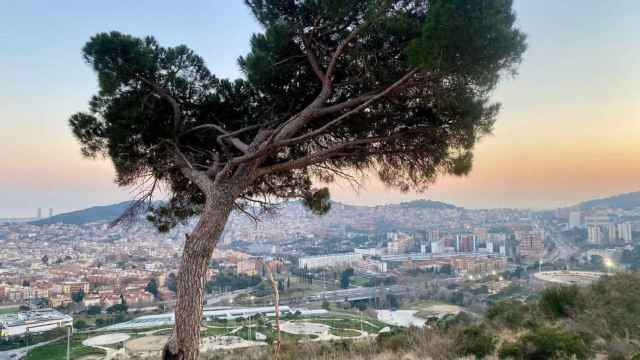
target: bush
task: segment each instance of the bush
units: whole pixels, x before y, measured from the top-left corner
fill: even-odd
[[[495,351],[497,341],[495,337],[484,333],[483,329],[479,326],[469,326],[464,329],[459,343],[459,353],[462,355],[474,355],[477,359],[482,359],[491,354]]]
[[[125,304],[115,304],[106,309],[107,313],[113,314],[126,313],[128,309],[128,306]]]
[[[93,315],[98,315],[100,314],[102,310],[100,306],[98,305],[92,305],[87,308],[87,314],[90,315],[95,316]]]
[[[82,330],[86,329],[88,326],[88,324],[83,320],[76,320],[78,321],[74,321],[73,326],[75,329]]]
[[[504,359],[521,359],[526,360],[549,359],[570,359],[574,358],[580,360],[589,358],[590,354],[590,349],[584,338],[578,335],[571,334],[558,329],[548,328],[540,328],[523,336],[522,336],[516,344],[505,344],[500,351],[500,357]]]
[[[378,348],[387,351],[391,351],[396,352],[401,349],[405,349],[409,348],[410,342],[410,337],[407,330],[395,329],[393,331],[386,333],[382,333],[377,336],[376,341]]]
[[[502,346],[499,351],[498,355],[500,359],[512,359],[516,360],[523,359],[523,354],[518,344],[506,342]]]
[[[497,303],[489,307],[487,311],[486,316],[488,319],[499,323],[511,329],[517,329],[523,327],[526,315],[529,310],[527,306],[519,302],[506,300]]]
[[[578,309],[579,298],[579,290],[575,285],[570,287],[561,287],[545,289],[542,293],[539,303],[540,308],[544,313],[553,318],[563,318],[572,317]]]

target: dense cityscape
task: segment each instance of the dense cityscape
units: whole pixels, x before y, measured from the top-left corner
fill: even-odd
[[[638,265],[636,245],[640,228],[640,206],[623,208],[582,205],[550,211],[511,209],[466,209],[443,203],[419,200],[400,204],[370,207],[334,203],[330,212],[323,216],[313,214],[298,202],[282,204],[276,212],[264,216],[258,221],[241,213],[234,214],[210,263],[207,275],[207,305],[230,306],[234,300],[243,306],[269,306],[272,302],[266,267],[275,270],[282,303],[308,311],[336,306],[362,309],[410,309],[415,301],[435,301],[453,306],[446,311],[482,312],[497,299],[525,297],[542,288],[550,281],[565,281],[560,273],[569,276],[568,282],[594,281],[583,276],[617,271]],[[165,312],[175,305],[176,277],[184,236],[194,224],[190,221],[162,234],[143,218],[125,224],[111,225],[110,219],[78,224],[78,213],[35,219],[5,220],[0,225],[0,305],[9,315],[0,315],[3,336],[15,336],[52,328],[51,323],[71,323],[76,316],[76,328],[107,326],[105,314],[116,314],[126,307],[115,322],[133,321],[140,316]],[[27,327],[13,315],[11,309],[24,311],[33,319]],[[438,281],[461,286],[434,290]],[[408,319],[392,319],[390,323],[399,325]]]

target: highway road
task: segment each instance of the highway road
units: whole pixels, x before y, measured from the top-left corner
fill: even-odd
[[[580,248],[572,243],[567,239],[562,236],[562,234],[553,234],[552,237],[553,240],[556,245],[556,250],[547,258],[543,260],[546,262],[552,262],[556,260],[566,260],[580,252]]]
[[[351,301],[374,299],[380,295],[381,289],[380,287],[361,287],[357,288],[329,291],[324,291],[298,299],[281,300],[281,304],[301,304],[324,301],[333,302]],[[406,295],[415,290],[409,287],[398,285],[384,286],[384,294],[402,295]]]

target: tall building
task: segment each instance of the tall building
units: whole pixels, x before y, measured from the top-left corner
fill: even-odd
[[[630,243],[633,241],[632,232],[632,228],[631,223],[626,222],[617,225],[617,232],[618,238],[622,240],[626,243]]]
[[[37,217],[38,219],[42,218],[42,208],[38,208],[37,211]]]
[[[582,225],[582,213],[579,211],[571,211],[569,215],[569,229],[580,228]]]
[[[494,251],[494,246],[493,242],[489,241],[487,241],[486,244],[486,251],[489,253],[493,253]]]
[[[415,246],[415,241],[414,237],[403,233],[388,233],[387,238],[391,240],[387,244],[387,252],[390,254],[397,254],[406,253],[407,251]]]
[[[456,240],[456,250],[459,252],[476,252],[477,248],[476,239],[476,235],[465,234],[463,235],[457,235]]]
[[[602,244],[603,238],[603,236],[600,225],[589,225],[587,226],[588,236],[588,242],[594,244]]]
[[[427,245],[426,243],[422,243],[421,245],[420,243],[420,253],[425,254],[427,251]]]
[[[604,226],[607,235],[607,239],[609,243],[614,243],[618,238],[617,230],[617,226],[615,224],[611,223]]]
[[[427,240],[430,242],[438,241],[440,238],[440,231],[437,229],[431,229],[427,234]]]
[[[527,232],[521,234],[519,246],[519,252],[521,256],[526,258],[535,259],[539,258],[543,255],[544,251],[544,231],[535,230]]]
[[[477,238],[480,242],[484,242],[488,240],[489,238],[488,232],[487,228],[482,228],[484,227],[480,228],[474,228],[473,233]]]
[[[54,215],[54,210],[53,208],[49,208],[49,211],[48,216],[51,217]]]
[[[439,254],[443,252],[443,245],[441,241],[439,240],[435,241],[432,241],[431,244],[431,253],[434,254]]]

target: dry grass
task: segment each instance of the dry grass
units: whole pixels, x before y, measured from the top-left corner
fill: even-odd
[[[456,359],[461,358],[456,353],[455,333],[450,332],[446,336],[436,331],[425,329],[411,329],[400,334],[390,336],[377,340],[365,340],[351,341],[347,340],[327,342],[283,343],[280,355],[282,360],[381,360],[414,360],[431,359],[435,360]],[[204,354],[200,357],[204,360],[264,360],[271,359],[271,349],[267,347]]]

